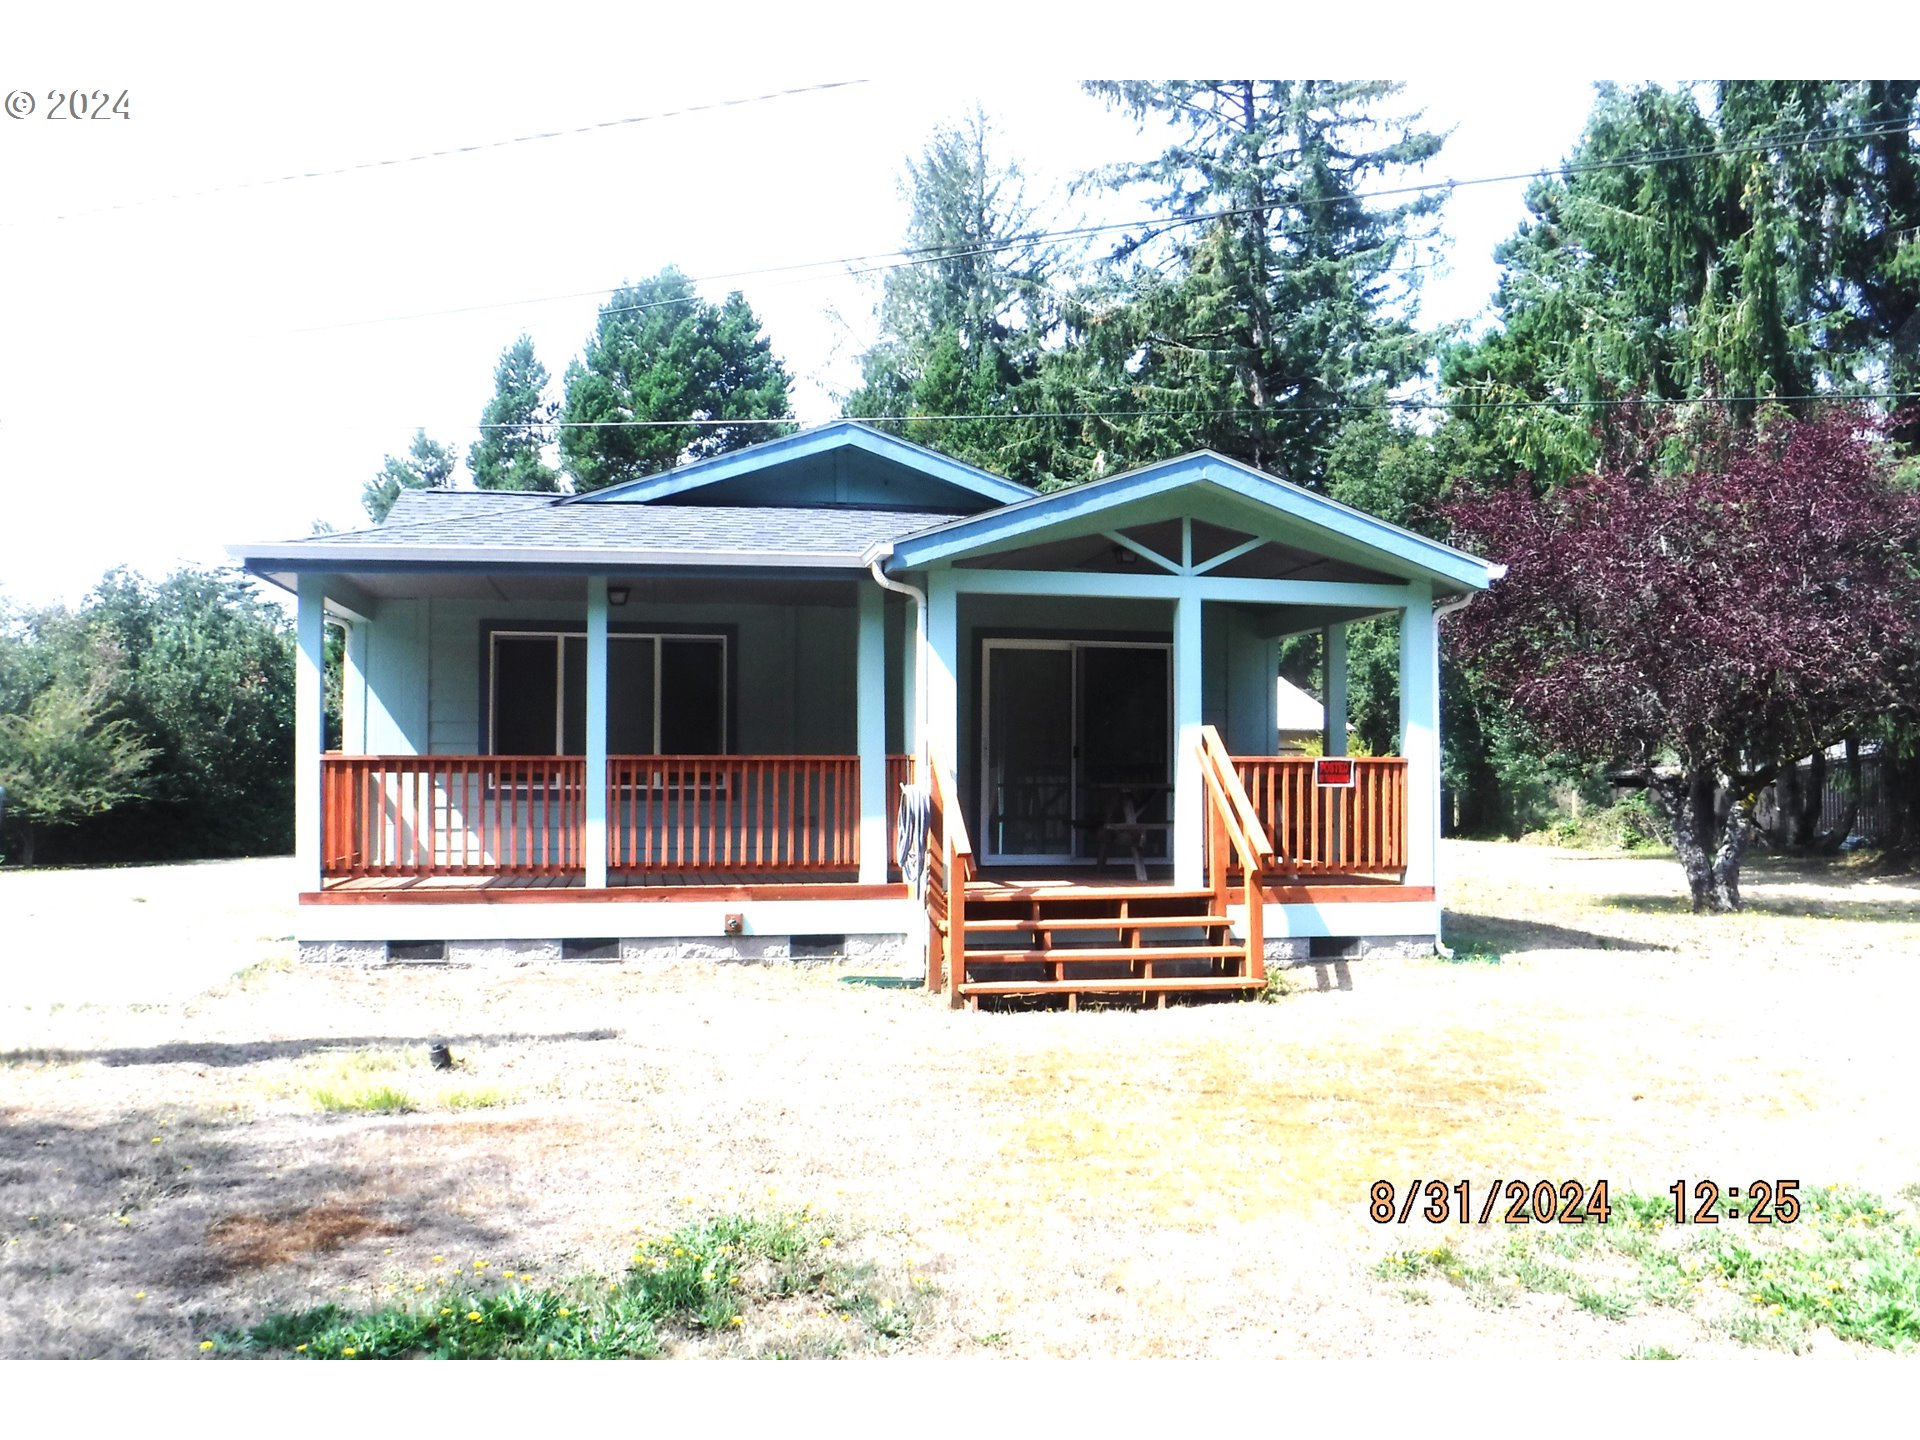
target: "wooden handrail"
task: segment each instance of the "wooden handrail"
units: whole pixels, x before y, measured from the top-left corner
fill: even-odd
[[[1224,914],[1229,888],[1229,847],[1239,858],[1245,917],[1245,973],[1249,979],[1265,981],[1263,870],[1273,861],[1272,847],[1230,762],[1215,727],[1202,725],[1198,756],[1208,812],[1207,867],[1217,913]]]
[[[974,872],[974,856],[964,817],[936,757],[930,749],[925,755],[929,797],[926,898],[928,918],[927,990],[936,992],[944,986],[950,1006],[958,1008],[962,1002],[960,988],[965,979],[965,927],[966,887]]]
[[[1271,865],[1275,858],[1274,844],[1240,781],[1232,759],[1215,727],[1204,724],[1201,728],[1201,751],[1203,768],[1210,768],[1217,778],[1220,790],[1231,805],[1246,843],[1263,868]]]

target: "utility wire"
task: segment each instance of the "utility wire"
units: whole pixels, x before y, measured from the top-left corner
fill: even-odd
[[[1289,208],[1304,208],[1430,192],[1621,169],[1671,161],[1734,156],[1780,146],[1825,145],[1906,134],[1914,130],[1912,124],[1888,122],[1880,126],[1856,129],[1834,126],[1762,136],[1731,146],[1695,147],[1646,152],[1612,160],[1564,164],[1553,169],[1427,182],[1355,192],[1346,196],[1296,197],[1268,204],[1223,208],[1189,216],[1155,217],[1026,232],[970,248],[913,247],[689,277],[694,285],[814,270],[832,272],[802,280],[840,278],[990,255],[1043,241],[1082,238],[1142,227],[1152,229],[1149,241],[1175,229]],[[551,295],[387,315],[295,329],[282,333],[305,334],[609,295],[628,287],[620,285]],[[602,309],[603,314],[634,313],[686,302],[680,298]],[[1275,238],[1295,238],[1313,233],[1311,225],[1269,232]],[[1432,267],[1431,263],[1388,268],[1385,274]],[[837,267],[862,266],[849,271]]]
[[[1749,396],[1710,395],[1679,399],[1651,397],[1501,401],[1427,400],[1408,398],[1346,401],[1321,404],[1187,409],[1159,408],[972,412],[966,413],[836,416],[817,425],[850,421],[869,424],[933,421],[1023,421],[1061,419],[1114,419],[1159,416],[1174,418],[1267,418],[1292,414],[1347,413],[1372,410],[1430,411],[1549,410],[1576,408],[1680,407],[1705,404],[1775,404],[1813,402],[1851,403],[1864,401],[1920,399],[1920,391],[1878,391],[1874,392]],[[603,429],[778,426],[806,424],[797,416],[737,418],[695,418],[668,420],[507,422],[482,423],[478,429],[541,432],[571,429]]]
[[[744,97],[694,104],[667,110],[419,153],[227,184],[207,189],[146,198],[40,218],[50,221],[59,221],[308,180],[349,174],[498,149],[755,104],[777,99],[866,84],[864,79],[813,84]]]

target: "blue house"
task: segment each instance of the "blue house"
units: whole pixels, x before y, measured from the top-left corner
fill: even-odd
[[[298,940],[305,957],[347,959],[863,955],[900,961],[957,1004],[1007,994],[1168,994],[1258,989],[1269,964],[1385,944],[1431,948],[1438,933],[1438,619],[1498,579],[1498,567],[1211,453],[1197,453],[1047,496],[854,422],[837,422],[586,496],[433,491],[407,493],[379,527],[230,550],[249,570],[298,594]],[[1396,618],[1400,636],[1401,753],[1346,758],[1345,626],[1374,615]],[[1325,762],[1276,754],[1276,642],[1316,631],[1325,641]],[[344,746],[323,752],[323,635],[327,623],[345,627]]]

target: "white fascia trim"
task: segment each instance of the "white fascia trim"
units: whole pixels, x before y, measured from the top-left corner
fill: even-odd
[[[856,422],[840,421],[683,466],[665,473],[566,498],[562,503],[645,503],[783,463],[849,447],[892,460],[985,498],[1001,502],[1018,502],[1034,496],[1030,488]]]
[[[1505,571],[1501,567],[1213,453],[1203,452],[1070,489],[1032,498],[979,516],[955,521],[895,541],[895,567],[917,568],[959,556],[984,545],[1090,515],[1201,482],[1277,511],[1309,527],[1358,542],[1453,583],[1484,590]]]

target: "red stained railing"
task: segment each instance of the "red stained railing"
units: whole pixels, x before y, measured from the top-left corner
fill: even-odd
[[[1402,872],[1406,865],[1407,761],[1402,757],[1352,757],[1355,784],[1349,788],[1317,787],[1314,782],[1314,760],[1308,757],[1234,757],[1231,762],[1251,803],[1274,845],[1277,874],[1309,876]]]
[[[585,765],[579,757],[471,756],[327,756],[322,761],[322,870],[325,877],[474,875],[565,876],[583,869]]]
[[[464,876],[567,877],[584,871],[585,761],[578,757],[328,755],[322,763],[323,874],[326,878]],[[859,760],[850,756],[609,756],[608,865],[614,871],[817,873],[857,871],[860,857]],[[885,798],[890,847],[900,785],[912,772],[911,756],[889,756]]]

